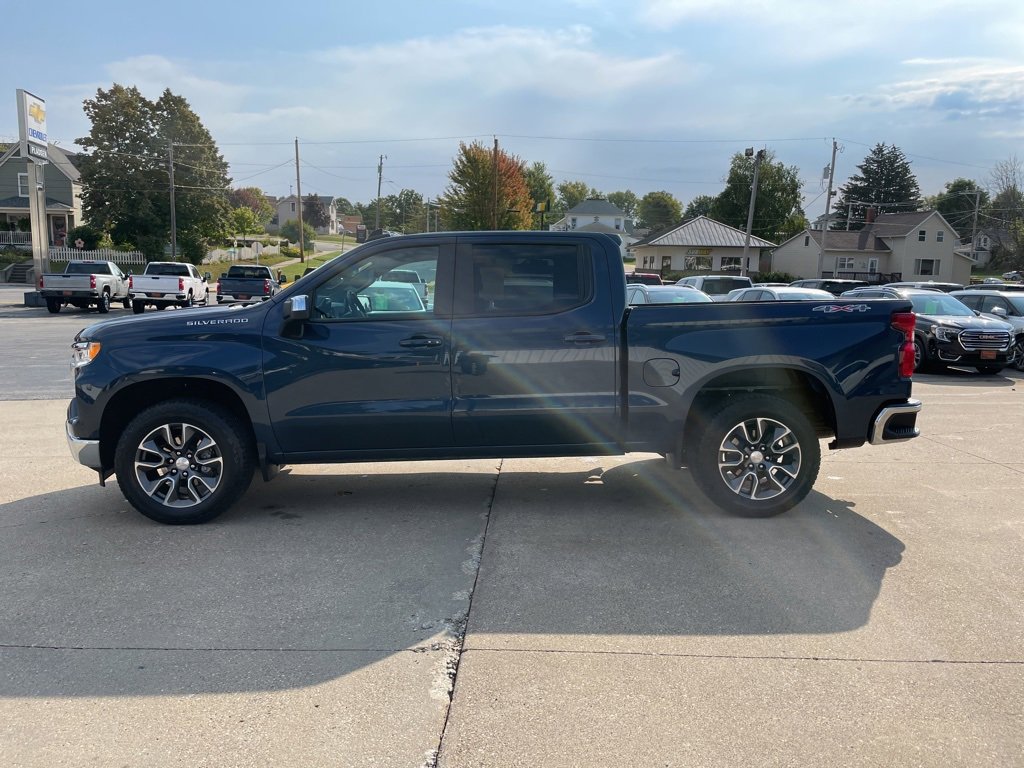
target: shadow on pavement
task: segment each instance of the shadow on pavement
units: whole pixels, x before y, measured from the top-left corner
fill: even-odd
[[[0,505],[0,589],[0,696],[83,696],[148,695],[288,689],[329,681],[398,652],[429,649],[465,616],[496,474],[476,471],[442,473],[421,471],[391,474],[284,475],[267,486],[257,481],[241,504],[213,523],[196,527],[160,527],[128,509],[117,489],[78,488]],[[853,511],[851,504],[814,493],[794,511],[768,520],[738,519],[709,506],[684,472],[671,473],[660,460],[628,461],[608,469],[579,460],[580,471],[516,471],[514,462],[501,472],[471,621],[474,632],[688,635],[840,632],[865,624],[887,569],[900,561],[903,543]]]

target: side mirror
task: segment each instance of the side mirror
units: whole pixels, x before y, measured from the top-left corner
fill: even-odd
[[[286,323],[291,322],[308,320],[310,316],[309,303],[309,297],[306,295],[297,295],[286,300],[284,304],[283,318]]]
[[[212,278],[212,273],[208,271],[204,273],[203,279],[205,282],[209,282]]]
[[[991,308],[991,314],[995,315],[1001,318],[1004,318],[1008,316],[1007,310],[1003,307],[998,306]]]
[[[288,282],[287,277],[286,275],[281,275],[278,282],[282,285],[284,285]]]

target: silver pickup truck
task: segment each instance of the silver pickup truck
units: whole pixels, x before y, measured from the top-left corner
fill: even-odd
[[[131,306],[135,314],[142,314],[147,306],[163,309],[169,306],[190,307],[196,304],[206,305],[208,301],[207,290],[209,275],[202,276],[193,264],[178,262],[150,262],[142,275],[133,275],[130,282]]]
[[[40,276],[38,284],[39,292],[45,300],[48,311],[52,314],[58,314],[62,307],[68,305],[84,309],[95,305],[99,313],[108,313],[112,302],[121,301],[125,308],[130,308],[128,278],[117,265],[109,261],[77,260],[68,263],[63,273],[45,273]]]

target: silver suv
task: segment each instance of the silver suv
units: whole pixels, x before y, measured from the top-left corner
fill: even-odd
[[[752,287],[752,281],[749,277],[733,275],[711,274],[685,277],[677,281],[675,285],[682,285],[695,288],[712,297],[713,301],[724,301],[730,292],[736,289]]]

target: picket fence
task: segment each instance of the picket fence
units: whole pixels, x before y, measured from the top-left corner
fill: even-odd
[[[122,251],[110,249],[85,250],[73,248],[59,248],[51,247],[49,251],[49,263],[64,263],[77,260],[95,260],[112,261],[120,267],[142,265],[146,263],[145,255],[139,251]]]

